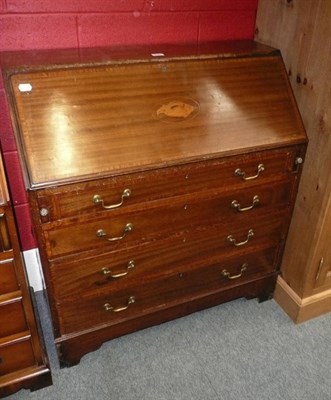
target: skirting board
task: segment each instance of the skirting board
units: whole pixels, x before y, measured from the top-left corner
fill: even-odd
[[[32,249],[23,252],[23,256],[27,273],[29,284],[35,292],[38,291],[44,290],[45,286],[44,281],[38,249]]]
[[[286,282],[281,276],[278,276],[277,282],[274,294],[274,299],[295,323],[301,323],[331,311],[331,289],[305,298],[300,298]]]

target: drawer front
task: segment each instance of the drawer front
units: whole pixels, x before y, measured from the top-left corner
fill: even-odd
[[[8,223],[6,215],[6,209],[4,208],[0,208],[0,253],[4,254],[11,250],[12,250],[12,246],[8,227]]]
[[[31,342],[29,337],[23,339],[19,341],[15,341],[12,343],[4,344],[0,344],[0,375],[4,375],[13,372],[35,365],[35,359]]]
[[[95,218],[92,222],[88,219],[81,222],[74,221],[67,224],[59,224],[55,226],[45,226],[44,237],[49,258],[54,258],[84,251],[100,249],[107,251],[133,246],[161,238],[172,236],[178,232],[185,231],[197,226],[209,226],[217,224],[229,225],[245,223],[252,228],[256,221],[266,214],[271,214],[279,209],[287,208],[290,196],[291,188],[290,182],[286,182],[271,186],[267,188],[260,187],[244,191],[240,190],[220,197],[217,193],[209,192],[209,198],[206,199],[206,193],[194,196],[184,196],[178,197],[170,203],[144,205],[144,208],[136,208],[131,212],[119,211],[104,218]],[[249,210],[243,212],[238,211],[245,208]],[[236,207],[232,206],[236,201]],[[257,202],[253,199],[259,198]]]
[[[0,261],[0,295],[16,291],[19,289],[15,270],[15,264],[13,259],[7,259],[9,260]]]
[[[267,248],[257,253],[247,254],[202,266],[196,269],[187,271],[185,265],[175,273],[160,279],[137,282],[134,286],[115,291],[108,289],[102,291],[93,296],[82,296],[74,301],[64,301],[57,304],[60,317],[60,329],[62,334],[78,331],[96,326],[108,324],[115,324],[121,321],[141,316],[155,310],[160,310],[179,303],[184,302],[195,297],[210,293],[235,285],[246,283],[251,280],[260,278],[273,271],[273,254]]]
[[[91,291],[102,290],[106,287],[113,290],[139,283],[143,284],[146,279],[158,279],[178,271],[206,264],[207,260],[211,262],[215,262],[254,251],[258,248],[263,249],[268,247],[270,256],[277,251],[284,227],[284,220],[283,215],[278,214],[265,221],[261,221],[255,231],[255,235],[244,245],[237,247],[226,239],[230,233],[240,241],[247,235],[247,227],[226,230],[218,226],[212,226],[208,228],[192,230],[178,235],[174,237],[112,252],[97,256],[65,262],[52,263],[50,271],[54,294],[57,299],[68,297],[76,297]],[[276,269],[277,265],[271,263]]]
[[[25,331],[27,328],[27,326],[21,301],[17,300],[19,301],[9,302],[2,304],[0,302],[0,337],[5,337],[17,333]]]
[[[87,213],[92,215],[110,212],[118,208],[128,209],[132,206],[146,202],[185,194],[204,191],[217,188],[248,188],[257,183],[266,184],[272,181],[285,179],[292,170],[296,154],[294,149],[286,149],[267,151],[217,160],[189,164],[176,167],[161,168],[156,170],[114,177],[106,179],[73,185],[68,185],[54,189],[43,189],[34,194],[37,199],[37,213],[41,213],[40,218],[41,222],[48,222],[70,217],[81,216]],[[259,175],[254,179],[244,180],[243,172],[247,178]],[[258,167],[261,163],[265,167],[258,173]]]
[[[8,190],[7,188],[6,177],[3,164],[2,156],[0,153],[0,205],[5,204],[9,201]]]

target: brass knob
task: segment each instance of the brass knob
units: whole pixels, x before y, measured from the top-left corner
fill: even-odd
[[[44,207],[40,209],[39,212],[42,217],[44,217],[48,216],[49,212],[48,208],[44,208]]]

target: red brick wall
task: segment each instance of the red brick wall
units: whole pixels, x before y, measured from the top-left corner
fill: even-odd
[[[0,50],[36,49],[72,47],[102,46],[116,44],[154,43],[235,39],[252,38],[254,29],[257,0],[0,0]]]
[[[109,45],[194,42],[253,38],[257,5],[258,0],[0,0],[0,51],[39,49],[92,47]],[[35,241],[31,229],[27,200],[20,168],[3,87],[0,81],[0,138],[21,238],[23,249],[26,250],[35,247]]]

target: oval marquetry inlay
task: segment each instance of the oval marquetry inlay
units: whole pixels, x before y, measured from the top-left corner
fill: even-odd
[[[198,114],[199,110],[199,104],[197,101],[190,98],[173,98],[171,99],[166,99],[161,103],[157,105],[157,110],[153,113],[155,118],[164,122],[180,122],[192,118]]]

